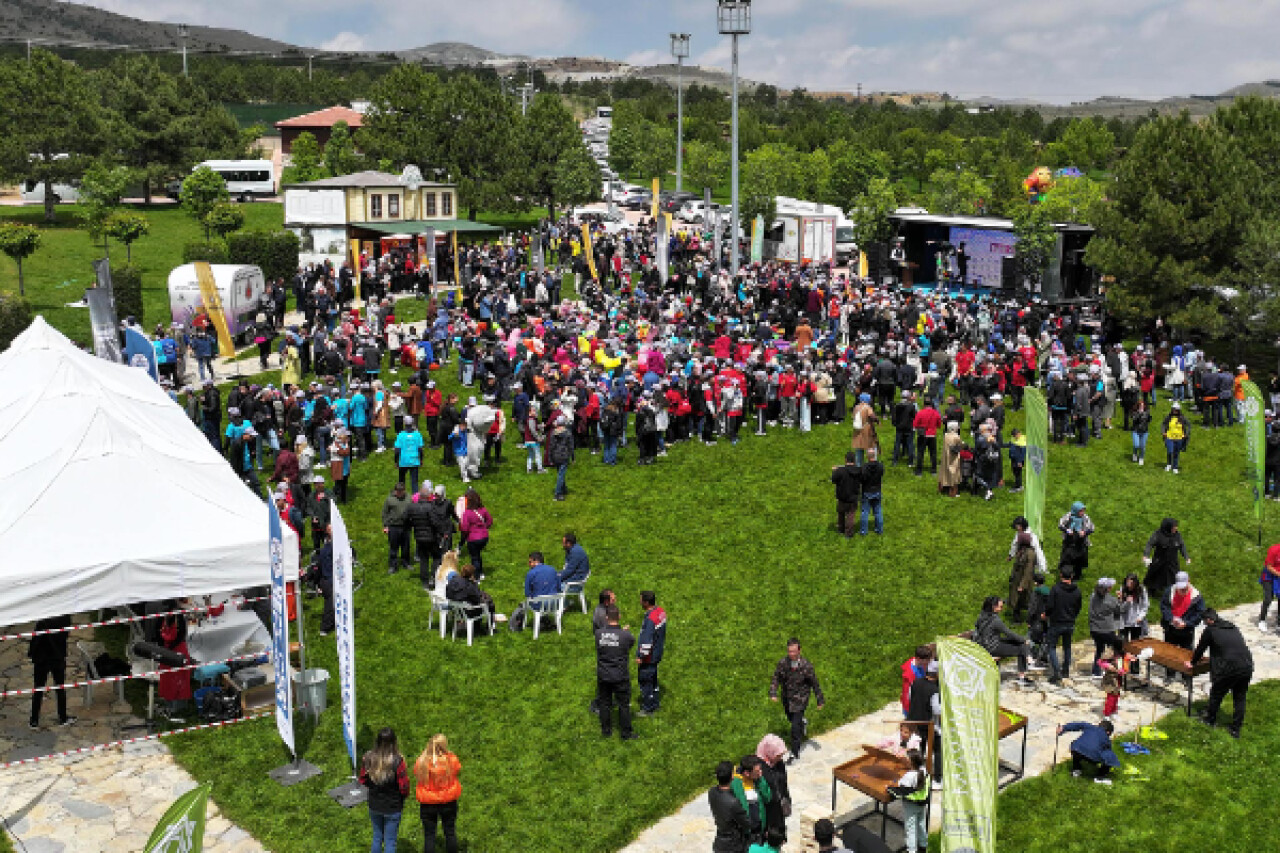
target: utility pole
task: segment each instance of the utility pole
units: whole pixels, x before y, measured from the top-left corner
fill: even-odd
[[[519,89],[519,93],[521,98],[522,112],[522,116],[527,116],[529,106],[536,91],[532,83],[525,83]]]
[[[182,62],[183,76],[188,77],[188,65],[187,48],[188,28],[186,24],[178,24],[178,34],[182,41]]]
[[[857,102],[860,103],[862,102],[862,84],[859,82],[857,85]]]
[[[739,271],[741,250],[740,245],[739,166],[739,147],[738,46],[739,36],[751,32],[750,0],[718,0],[718,27],[720,33],[730,35],[732,40],[731,180],[731,233],[730,274],[736,278]]]
[[[26,57],[29,65],[31,61],[32,47],[32,42],[29,37],[26,41],[26,48],[27,46]]]
[[[677,68],[677,129],[676,192],[682,191],[683,135],[682,78],[682,65],[684,58],[689,57],[689,44],[690,34],[684,33],[671,33],[670,37],[671,41],[671,53],[676,60]]]
[[[313,70],[312,63],[313,57],[312,53],[307,55],[308,65],[308,81],[311,82],[313,78]]]

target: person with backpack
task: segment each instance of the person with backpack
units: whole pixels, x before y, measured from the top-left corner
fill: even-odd
[[[1164,421],[1161,430],[1165,445],[1167,458],[1166,471],[1171,471],[1176,474],[1180,473],[1179,466],[1180,456],[1187,448],[1190,432],[1189,425],[1182,413],[1180,403],[1174,402],[1171,411]]]

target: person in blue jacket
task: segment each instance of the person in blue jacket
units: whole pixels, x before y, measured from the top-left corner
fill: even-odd
[[[562,590],[568,583],[580,583],[586,581],[590,573],[589,559],[584,549],[577,541],[575,532],[566,532],[562,539],[562,544],[565,550],[565,558],[564,569],[558,573],[558,579]]]
[[[353,385],[354,389],[348,405],[348,413],[349,425],[355,439],[354,451],[361,459],[369,454],[370,444],[369,400],[364,391],[371,387],[367,384]]]
[[[667,617],[665,611],[656,605],[656,594],[652,591],[642,591],[641,602],[645,612],[637,649],[637,680],[641,695],[639,716],[646,716],[658,712],[660,704],[658,666],[664,654]]]
[[[1100,784],[1111,785],[1110,773],[1113,768],[1119,767],[1120,763],[1112,747],[1111,738],[1114,728],[1110,721],[1105,720],[1099,725],[1082,722],[1075,722],[1057,726],[1057,736],[1070,732],[1081,732],[1080,736],[1073,742],[1070,748],[1072,759],[1072,777],[1081,777],[1084,771],[1084,762],[1089,762],[1098,767],[1093,780]]]

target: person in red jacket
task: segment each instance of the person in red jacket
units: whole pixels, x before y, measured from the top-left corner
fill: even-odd
[[[431,443],[430,447],[435,447],[439,444],[436,439],[440,413],[442,406],[442,393],[437,389],[435,381],[428,381],[427,386],[421,397],[421,406],[422,414],[426,421],[425,433]],[[411,410],[410,415],[414,414]]]
[[[914,656],[906,661],[901,665],[902,685],[900,700],[903,710],[904,718],[908,718],[909,710],[909,699],[912,685],[917,678],[925,674],[929,663],[933,656],[933,650],[930,645],[919,645],[915,651]]]
[[[778,380],[778,394],[780,402],[780,414],[783,427],[793,428],[796,424],[798,415],[797,393],[798,387],[798,380],[793,366],[788,364]]]
[[[937,434],[942,425],[942,418],[932,400],[924,399],[922,407],[916,414],[913,420],[913,428],[916,434],[915,476],[921,477],[924,455],[927,449],[930,458],[931,474],[937,474]]]

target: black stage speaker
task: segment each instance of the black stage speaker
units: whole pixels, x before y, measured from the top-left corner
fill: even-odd
[[[850,823],[840,830],[840,835],[843,845],[852,853],[892,853],[890,847],[876,834],[866,828],[855,823]]]
[[[870,279],[875,282],[882,282],[885,276],[894,275],[895,271],[889,265],[889,248],[886,243],[878,242],[869,244],[865,247],[868,263],[868,274]]]
[[[1006,295],[1012,295],[1016,292],[1018,285],[1017,259],[1014,257],[1004,257],[1001,261],[1001,292]]]

